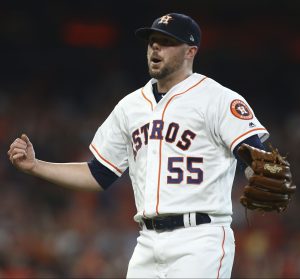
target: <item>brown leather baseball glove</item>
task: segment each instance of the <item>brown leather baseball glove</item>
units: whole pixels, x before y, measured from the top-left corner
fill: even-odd
[[[245,186],[243,195],[240,197],[240,201],[243,206],[251,210],[268,211],[274,211],[281,212],[286,209],[291,199],[292,194],[296,191],[296,187],[292,182],[292,177],[289,162],[279,154],[278,150],[271,147],[271,152],[264,151],[250,146],[246,144],[242,144],[238,150],[238,154],[240,157],[253,171],[248,177],[249,185]]]

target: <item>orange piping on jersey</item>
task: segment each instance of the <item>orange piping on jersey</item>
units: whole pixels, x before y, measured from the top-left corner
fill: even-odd
[[[142,95],[145,99],[145,100],[149,102],[151,106],[151,110],[153,111],[153,105],[151,101],[145,96],[144,91],[144,86],[141,91]],[[143,212],[143,216],[146,217],[145,214],[145,209]]]
[[[157,195],[156,212],[157,216],[159,214],[158,210],[159,204],[160,195],[159,197],[160,188],[161,172],[161,165],[162,149],[162,140],[160,140],[159,147],[159,167],[158,180]]]
[[[159,204],[159,200],[160,196],[159,195],[160,189],[161,171],[162,147],[162,140],[160,140],[159,151],[159,165],[158,180],[157,195],[156,212],[157,216],[159,214],[158,210]],[[180,93],[174,95],[170,98],[165,106],[162,115],[162,119],[160,120],[164,121],[164,118],[165,112],[168,106],[173,99],[178,96],[184,94],[198,85],[207,78],[206,76],[203,78],[198,82],[186,90]]]
[[[220,260],[220,264],[218,269],[217,278],[218,279],[220,274],[220,270],[222,266],[222,262],[225,255],[224,245],[225,241],[225,235],[226,237],[225,232],[224,226],[222,226],[223,231],[223,235],[222,248],[222,255]]]
[[[107,163],[117,171],[121,174],[123,173],[122,171],[110,162],[107,160],[102,156],[100,154],[96,148],[92,143],[91,146],[95,151],[101,159]]]
[[[256,128],[254,129],[253,129],[249,131],[248,131],[245,133],[236,138],[231,144],[230,147],[230,151],[231,149],[231,148],[237,140],[238,140],[242,137],[254,131],[259,131],[257,130],[266,131],[266,129],[264,128]]]
[[[144,92],[144,88],[142,88],[141,92],[144,98],[149,102],[151,106],[151,110],[153,111],[153,105],[151,101],[145,96]]]

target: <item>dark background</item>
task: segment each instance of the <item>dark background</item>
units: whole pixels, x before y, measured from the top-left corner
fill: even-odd
[[[151,1],[43,1],[0,1],[0,152],[0,278],[82,277],[125,277],[128,262],[138,236],[138,225],[131,219],[136,212],[130,183],[127,173],[106,192],[95,194],[69,191],[20,173],[10,165],[6,153],[12,141],[22,133],[27,133],[34,145],[38,159],[56,162],[85,161],[91,157],[88,147],[98,126],[102,123],[119,100],[132,91],[144,85],[148,80],[145,45],[134,37],[134,29],[148,25],[156,18],[170,12],[186,13],[198,21],[202,31],[202,42],[194,70],[208,76],[244,96],[255,112],[258,118],[271,134],[269,141],[283,153],[288,155],[296,185],[299,185],[300,143],[300,112],[299,89],[300,38],[299,33],[300,1],[181,1],[177,0]],[[243,175],[237,172],[233,190],[233,227],[236,239],[236,255],[232,277],[253,278],[272,277],[283,278],[300,277],[300,248],[299,193],[295,195],[287,211],[280,214],[275,213],[263,214],[248,211],[249,226],[243,209],[239,202],[239,197],[246,182]]]

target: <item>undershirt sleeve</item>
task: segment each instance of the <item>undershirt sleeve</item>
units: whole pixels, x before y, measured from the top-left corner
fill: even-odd
[[[113,182],[117,180],[118,176],[113,172],[107,168],[107,167],[102,164],[94,157],[93,157],[88,163],[89,168],[93,176],[99,184],[104,190],[108,189],[113,183]]]
[[[265,150],[265,148],[258,135],[254,135],[247,138],[241,142],[234,148],[233,153],[238,162],[238,166],[241,170],[245,170],[247,166],[246,163],[243,162],[239,156],[237,152],[238,148],[244,143],[245,143],[253,147],[263,150]]]

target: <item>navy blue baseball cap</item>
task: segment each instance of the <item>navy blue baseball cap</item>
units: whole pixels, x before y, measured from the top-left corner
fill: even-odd
[[[152,32],[156,31],[170,36],[181,42],[191,45],[200,46],[201,32],[199,25],[190,17],[186,15],[177,13],[170,13],[156,19],[153,23],[151,27],[138,28],[135,32],[136,36],[145,40],[147,40]]]

